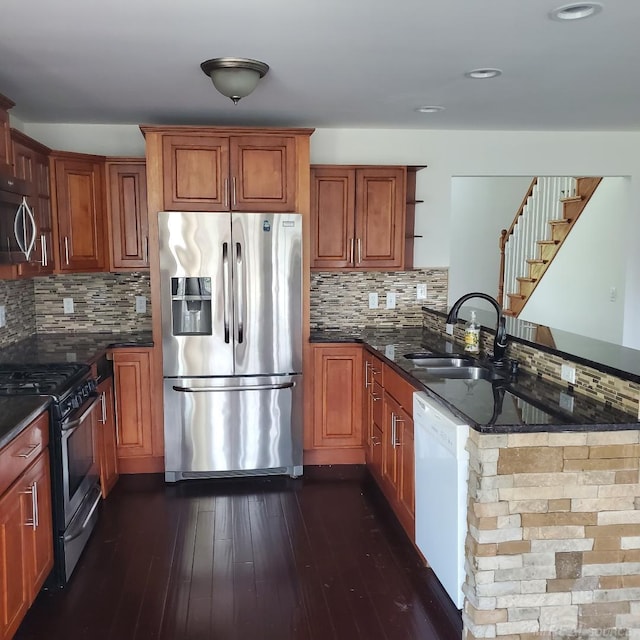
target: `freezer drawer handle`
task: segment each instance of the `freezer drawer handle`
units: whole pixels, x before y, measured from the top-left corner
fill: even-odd
[[[237,386],[221,387],[193,387],[173,386],[173,390],[180,392],[192,393],[205,392],[224,392],[237,391],[260,390],[273,390],[290,388],[295,386],[295,382],[288,382],[286,383],[254,385]]]

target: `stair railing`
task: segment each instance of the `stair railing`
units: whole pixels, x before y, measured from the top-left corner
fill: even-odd
[[[518,278],[527,275],[527,261],[538,256],[538,241],[546,239],[549,231],[548,221],[563,218],[563,209],[561,199],[575,195],[576,181],[574,177],[538,177],[533,179],[509,229],[502,229],[499,242],[500,254],[498,293],[497,301],[504,307],[506,294],[518,292]]]

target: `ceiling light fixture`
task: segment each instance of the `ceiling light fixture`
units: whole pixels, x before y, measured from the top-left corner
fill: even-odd
[[[502,70],[495,68],[480,68],[469,71],[464,74],[467,78],[476,79],[489,79],[497,77],[502,75]]]
[[[561,21],[567,21],[578,20],[594,16],[602,11],[602,4],[595,2],[582,2],[578,3],[574,3],[561,6],[553,10],[549,13],[549,17],[554,20]]]
[[[256,87],[260,79],[265,76],[270,68],[266,63],[251,59],[228,57],[211,59],[201,63],[201,70],[210,77],[216,89],[223,95],[229,98],[236,104],[243,98],[249,95]]]
[[[443,111],[446,108],[442,106],[437,106],[433,105],[435,106],[422,106],[415,109],[416,112],[423,113],[434,113]]]

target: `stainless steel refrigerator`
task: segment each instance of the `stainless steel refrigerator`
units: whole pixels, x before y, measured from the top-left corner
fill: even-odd
[[[159,212],[159,237],[162,313],[164,391],[165,477],[169,483],[185,479],[247,475],[287,474],[295,477],[302,474],[302,218],[301,214]]]

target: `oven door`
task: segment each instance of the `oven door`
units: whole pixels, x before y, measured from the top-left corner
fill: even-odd
[[[81,406],[64,420],[61,425],[61,447],[64,515],[66,529],[74,515],[87,495],[99,480],[98,463],[95,459],[94,437],[97,431],[98,420],[101,415],[101,396],[91,395]]]

